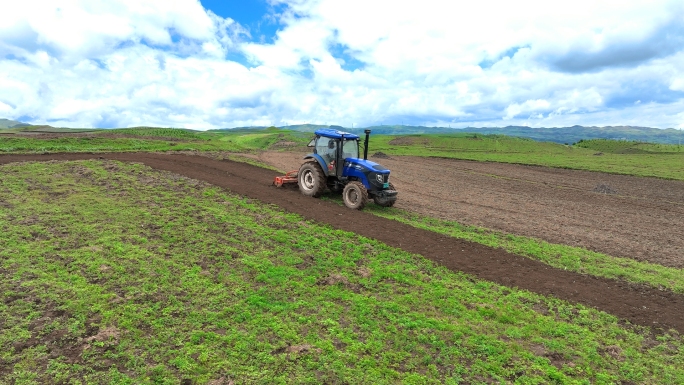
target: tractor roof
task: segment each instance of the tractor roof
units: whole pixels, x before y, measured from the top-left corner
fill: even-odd
[[[343,135],[345,139],[359,139],[358,135],[333,129],[320,129],[315,131],[315,135],[330,138],[338,139],[342,138]]]

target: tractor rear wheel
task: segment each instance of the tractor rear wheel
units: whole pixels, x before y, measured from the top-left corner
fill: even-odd
[[[387,201],[382,201],[379,199],[375,197],[373,199],[376,204],[383,207],[392,207],[396,201],[397,200]],[[396,190],[392,183],[390,181],[389,186],[389,190],[393,190],[396,191]]]
[[[348,182],[343,191],[343,200],[345,205],[349,208],[359,210],[363,209],[368,201],[368,193],[364,185],[360,182],[356,181]]]
[[[300,168],[298,174],[298,183],[300,191],[306,196],[317,197],[321,195],[326,187],[325,180],[325,176],[320,166],[317,162],[305,162]]]

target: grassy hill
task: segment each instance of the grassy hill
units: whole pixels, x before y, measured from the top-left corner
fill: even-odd
[[[605,139],[646,142],[668,144],[684,144],[684,132],[670,128],[666,129],[662,129],[643,127],[624,126],[590,127],[577,126],[554,128],[536,128],[513,126],[501,128],[467,128],[462,130],[475,133],[488,134],[503,134],[511,136],[516,136],[525,137],[540,141],[547,141],[572,144],[581,140],[598,139]]]
[[[53,133],[65,134],[72,133],[79,133],[101,131],[100,129],[85,129],[67,128],[53,127],[49,125],[32,125],[24,123],[10,124],[16,121],[9,121],[4,119],[4,125],[9,127],[0,127],[0,134],[16,134],[18,135],[27,134],[46,133],[44,134]]]
[[[28,124],[17,121],[6,119],[0,119],[0,129],[4,129],[16,127],[20,126],[24,126],[28,125]]]
[[[464,128],[436,127],[401,125],[377,125],[368,127],[358,128],[340,127],[345,131],[362,134],[365,129],[371,129],[374,135],[406,135],[429,134],[449,134],[472,133],[484,135],[493,134],[528,138],[538,141],[545,141],[563,144],[572,144],[582,140],[605,139],[670,144],[684,144],[684,130],[651,128],[647,127],[621,126],[591,127],[579,126],[551,128],[535,128],[523,126],[491,127],[470,127]],[[92,131],[92,129],[79,129],[57,128],[49,126],[34,126],[9,119],[0,119],[0,133],[11,133],[28,131],[47,132],[75,132]],[[305,124],[278,127],[279,130],[312,133],[318,129],[332,127],[327,125]],[[221,133],[240,133],[260,131],[270,129],[266,126],[252,126],[213,130],[206,132]],[[120,134],[143,135],[146,129],[155,129],[150,127],[137,127],[124,129],[113,129]]]

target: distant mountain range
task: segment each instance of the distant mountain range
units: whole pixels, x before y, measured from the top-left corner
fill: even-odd
[[[396,135],[467,133],[504,135],[528,138],[539,141],[546,141],[572,144],[580,140],[597,139],[607,139],[677,144],[684,143],[684,132],[673,128],[663,129],[645,127],[625,126],[588,127],[584,126],[579,126],[552,128],[535,128],[524,126],[490,127],[474,127],[460,128],[413,126],[396,125],[383,125],[360,128],[354,128],[342,127],[344,131],[360,134],[366,129],[371,129],[373,134]],[[331,127],[323,125],[304,124],[284,126],[277,128],[305,132],[313,132],[318,129]],[[268,127],[238,127],[234,130],[257,129],[264,129]]]
[[[14,128],[25,127],[30,126],[30,124],[24,123],[17,121],[6,119],[0,119],[0,128],[5,129],[10,128]]]
[[[663,129],[645,127],[625,126],[588,127],[582,126],[543,128],[535,128],[524,126],[490,127],[473,127],[461,128],[414,126],[399,125],[382,125],[357,128],[341,127],[342,130],[362,135],[365,129],[371,129],[373,134],[394,135],[439,134],[461,133],[492,134],[529,138],[538,141],[544,141],[573,144],[580,140],[597,139],[608,139],[670,144],[684,143],[684,131],[671,128]],[[30,124],[8,119],[0,119],[0,129],[12,129],[23,128],[31,130],[46,129],[58,130],[48,126],[34,126]],[[283,126],[277,128],[303,132],[313,132],[318,129],[332,127],[325,125],[303,124]],[[220,129],[238,131],[267,129],[265,125],[254,127],[241,127]]]
[[[499,134],[530,138],[539,141],[547,141],[559,143],[567,143],[572,144],[580,140],[597,139],[608,139],[670,144],[684,143],[684,132],[672,128],[662,129],[645,127],[625,126],[589,127],[582,126],[578,126],[554,128],[534,128],[522,126],[510,126],[501,128],[466,128],[461,131],[485,134]]]

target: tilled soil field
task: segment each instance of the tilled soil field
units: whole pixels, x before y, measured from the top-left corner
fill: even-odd
[[[284,209],[320,223],[326,223],[336,228],[353,232],[426,257],[455,271],[462,271],[506,286],[517,287],[546,295],[553,295],[559,298],[588,305],[613,314],[636,324],[664,329],[672,328],[684,333],[684,296],[647,287],[636,286],[620,281],[588,276],[553,268],[540,262],[508,253],[500,249],[496,249],[427,231],[360,211],[353,211],[334,203],[306,197],[293,189],[277,189],[271,185],[276,172],[242,163],[215,160],[200,156],[170,155],[147,153],[119,153],[115,154],[60,154],[38,155],[0,155],[0,164],[24,161],[71,160],[101,158],[144,163],[150,167],[165,170],[196,179],[203,180],[242,195],[280,206]]]
[[[396,207],[435,217],[541,239],[551,242],[581,247],[615,256],[630,258],[684,269],[684,182],[543,167],[446,159],[394,156],[369,158],[392,170],[391,178],[399,193]],[[302,161],[302,153],[265,152],[257,157],[263,162],[283,170],[297,169]]]

